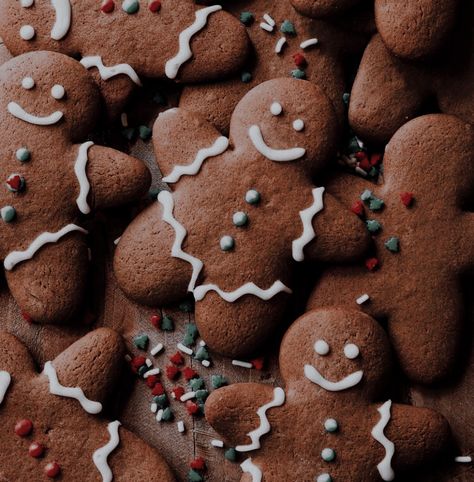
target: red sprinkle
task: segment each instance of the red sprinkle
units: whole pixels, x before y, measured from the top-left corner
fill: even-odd
[[[159,383],[156,383],[152,390],[152,395],[156,396],[163,395],[165,392],[164,388],[162,384],[158,382]]]
[[[378,153],[373,153],[370,157],[370,164],[371,166],[375,166],[377,165],[381,162],[382,158],[382,154]]]
[[[358,167],[366,171],[369,171],[371,167],[369,159],[366,157],[359,161],[359,163]]]
[[[149,10],[154,13],[158,12],[161,8],[161,1],[159,0],[152,0],[149,4]]]
[[[31,457],[37,458],[41,457],[44,453],[44,448],[41,444],[37,442],[33,442],[29,447],[28,452]]]
[[[362,201],[358,200],[352,205],[351,210],[354,213],[358,216],[362,217],[364,215],[365,211],[365,209]]]
[[[379,260],[377,258],[373,257],[366,260],[365,263],[366,266],[369,271],[373,271],[377,268],[379,264]]]
[[[24,320],[28,322],[29,323],[33,323],[34,321],[32,317],[27,313],[26,312],[22,312],[21,314]]]
[[[180,352],[177,352],[169,358],[172,363],[176,365],[183,365],[184,363],[184,359]]]
[[[264,366],[264,361],[265,363],[264,357],[260,357],[253,360],[251,360],[252,366],[253,364],[254,369],[258,370],[262,370]]]
[[[23,180],[21,176],[17,174],[13,175],[11,175],[7,180],[6,182],[11,189],[15,191],[20,191],[22,188],[23,184]]]
[[[114,10],[115,6],[115,4],[113,0],[104,0],[101,6],[100,10],[104,13],[110,13]]]
[[[56,462],[50,462],[45,466],[44,471],[47,477],[54,478],[59,475],[61,469],[60,468],[59,464]]]
[[[157,328],[160,328],[160,322],[161,324],[162,316],[159,314],[155,314],[150,317],[150,321],[153,326]]]
[[[154,388],[154,386],[158,383],[158,379],[159,380],[157,375],[151,375],[145,379],[146,381],[147,386],[150,388]]]
[[[175,399],[179,401],[181,397],[182,396],[183,396],[185,392],[184,388],[179,386],[172,389],[172,393],[173,393]]]
[[[206,464],[205,460],[201,457],[197,457],[192,461],[190,463],[190,468],[196,470],[205,470],[206,468]]]
[[[179,377],[180,373],[180,371],[177,367],[172,365],[168,365],[166,368],[166,375],[169,380],[175,380]]]
[[[354,153],[355,158],[359,161],[361,161],[365,159],[367,159],[367,153],[366,155],[365,151],[359,151]]]
[[[32,432],[33,428],[33,424],[31,420],[27,419],[22,419],[16,423],[14,430],[16,434],[17,435],[23,437],[27,436]]]
[[[199,376],[197,372],[190,367],[185,367],[183,371],[183,374],[186,380],[188,381]]]
[[[307,66],[307,62],[305,56],[300,52],[296,52],[298,53],[293,54],[293,59],[295,63],[296,66],[300,68],[304,68]]]
[[[413,193],[409,192],[404,192],[400,194],[400,197],[401,201],[405,207],[410,207],[413,203],[414,197]]]
[[[133,358],[132,359],[130,363],[131,363],[132,370],[135,372],[142,366],[146,364],[146,358],[143,356],[137,356]]]
[[[185,405],[186,407],[187,412],[191,415],[192,415],[196,414],[199,410],[199,406],[194,402],[190,400],[188,400]]]

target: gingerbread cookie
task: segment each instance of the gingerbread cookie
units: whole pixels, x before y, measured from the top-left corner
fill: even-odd
[[[365,210],[367,229],[373,234],[375,250],[366,263],[346,269],[339,267],[323,274],[312,295],[309,306],[343,305],[352,307],[359,303],[361,309],[387,325],[388,331],[402,368],[413,381],[431,384],[446,375],[457,357],[464,311],[460,286],[461,274],[474,265],[474,254],[472,248],[474,232],[474,215],[465,211],[465,206],[470,205],[474,183],[474,135],[472,127],[452,116],[437,114],[421,117],[409,122],[398,131],[387,146],[384,161],[383,181],[378,185],[351,176],[335,179],[330,189],[340,200],[362,214]],[[433,162],[442,151],[442,165],[435,167]]]
[[[80,58],[85,68],[98,70],[97,80],[102,89],[110,111],[116,113],[122,106],[124,100],[134,85],[140,85],[144,77],[170,79],[186,82],[196,82],[219,79],[238,70],[246,58],[248,40],[245,30],[241,24],[218,5],[204,7],[196,5],[193,0],[165,0],[148,2],[135,0],[114,1],[80,0],[56,0],[49,2],[30,0],[1,0],[0,5],[0,36],[14,55],[34,50],[51,50]]]
[[[311,182],[333,153],[337,122],[331,103],[314,83],[294,79],[278,79],[261,84],[244,97],[233,114],[229,139],[220,135],[216,129],[196,114],[180,109],[172,109],[160,115],[153,129],[155,150],[164,181],[171,184],[174,192],[161,191],[156,202],[135,219],[123,235],[115,255],[114,266],[118,283],[128,296],[142,304],[157,305],[171,303],[184,297],[187,291],[192,292],[196,301],[196,318],[200,333],[211,348],[228,356],[244,356],[255,350],[275,329],[282,320],[294,286],[295,263],[309,260],[338,261],[360,255],[366,247],[368,239],[357,218]]]
[[[46,362],[41,375],[37,374],[32,360],[25,347],[14,337],[6,333],[0,333],[0,442],[2,449],[0,455],[0,480],[41,480],[51,478],[73,481],[120,481],[143,480],[161,482],[171,482],[175,480],[166,463],[156,451],[122,427],[119,421],[106,422],[100,415],[107,397],[118,378],[124,354],[124,346],[121,338],[113,330],[102,328],[90,333],[76,342],[54,360]]]
[[[303,78],[316,83],[323,89],[332,102],[342,123],[344,111],[343,95],[346,90],[345,73],[342,61],[347,57],[356,58],[363,50],[369,38],[367,34],[358,32],[351,26],[313,20],[301,16],[294,9],[289,0],[281,0],[277,2],[270,0],[237,0],[225,6],[246,25],[253,49],[253,55],[243,67],[239,75],[223,82],[185,87],[180,100],[180,107],[199,113],[212,123],[222,132],[227,133],[232,113],[240,99],[251,89],[262,82],[280,77],[290,77]]]
[[[35,52],[16,57],[0,67],[0,104],[3,135],[0,144],[0,166],[3,182],[0,192],[1,235],[0,240],[0,258],[3,262],[10,291],[20,307],[29,317],[38,322],[64,322],[71,318],[82,304],[88,266],[87,232],[81,225],[80,216],[96,209],[120,205],[140,197],[150,185],[150,174],[142,162],[113,149],[102,147],[87,141],[87,134],[94,124],[99,112],[100,98],[94,82],[79,63],[64,55],[47,52]]]
[[[286,389],[255,383],[241,383],[222,388],[212,393],[206,403],[206,417],[209,422],[235,450],[248,457],[241,465],[243,473],[241,482],[267,482],[287,480],[329,482],[333,481],[374,482],[381,480],[390,481],[408,469],[434,459],[445,449],[449,438],[449,426],[443,417],[432,410],[393,403],[383,391],[391,378],[392,359],[388,340],[382,328],[370,317],[357,311],[330,308],[308,312],[296,321],[285,335],[280,350],[279,363]]]

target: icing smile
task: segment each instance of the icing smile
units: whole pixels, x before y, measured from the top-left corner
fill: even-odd
[[[37,116],[30,114],[23,109],[20,105],[15,102],[10,102],[8,105],[8,112],[15,117],[19,119],[34,125],[46,126],[53,125],[57,123],[61,120],[63,116],[63,112],[57,111],[53,113],[48,116]]]
[[[333,392],[345,390],[353,387],[357,385],[361,380],[363,376],[363,371],[359,370],[336,382],[329,381],[315,368],[311,365],[305,365],[304,369],[304,373],[307,378],[311,381],[327,391],[331,391]]]
[[[257,125],[252,125],[249,129],[248,134],[254,146],[258,152],[270,160],[280,162],[286,162],[298,159],[305,155],[306,149],[297,147],[288,149],[274,149],[270,147],[265,143],[260,127]]]

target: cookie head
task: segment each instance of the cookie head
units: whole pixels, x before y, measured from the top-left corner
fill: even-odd
[[[231,121],[231,137],[237,147],[259,154],[269,161],[281,164],[297,165],[312,171],[318,169],[331,154],[337,129],[337,122],[331,103],[323,92],[314,84],[306,81],[294,79],[277,79],[262,83],[247,94],[237,106]]]
[[[331,308],[322,310],[311,311],[296,321],[284,337],[280,352],[280,365],[283,378],[289,386],[293,382],[304,382],[311,385],[311,389],[323,390],[324,392],[338,394],[343,393],[358,394],[370,398],[380,390],[386,380],[391,364],[389,343],[383,329],[371,318],[361,312]]]
[[[97,115],[98,93],[94,83],[85,69],[77,62],[64,55],[48,52],[33,52],[18,57],[12,61],[0,71],[0,76],[2,87],[0,95],[1,108],[9,113],[9,119],[14,118],[24,122],[30,126],[36,126],[44,128],[58,127],[69,132],[73,140],[84,136]]]

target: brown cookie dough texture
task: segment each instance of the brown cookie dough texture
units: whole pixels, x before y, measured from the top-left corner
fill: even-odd
[[[102,418],[103,405],[118,379],[124,356],[124,346],[122,340],[116,332],[102,328],[90,333],[76,342],[54,360],[46,363],[41,374],[37,374],[32,360],[25,347],[14,336],[0,332],[0,447],[0,479],[5,480],[46,480],[45,469],[50,463],[56,463],[60,470],[57,478],[61,480],[90,482],[105,481],[129,482],[135,480],[171,482],[175,479],[166,463],[155,450],[121,426],[119,421],[108,422]],[[34,443],[39,444],[42,448],[40,456],[28,455]],[[31,422],[31,430],[18,431],[19,421]]]
[[[293,324],[283,339],[279,359],[281,372],[285,385],[284,389],[256,383],[239,383],[214,391],[207,400],[205,408],[206,418],[216,431],[246,459],[242,464],[242,482],[260,481],[273,482],[288,480],[328,482],[333,481],[365,482],[404,480],[403,471],[428,462],[441,454],[449,440],[449,427],[443,417],[432,410],[393,403],[387,397],[385,390],[391,379],[392,358],[388,339],[382,328],[369,316],[354,310],[331,308],[307,312]]]
[[[21,310],[35,321],[57,323],[69,321],[82,305],[89,261],[85,234],[80,216],[96,209],[112,207],[134,200],[143,194],[149,186],[150,178],[149,172],[142,162],[115,150],[85,142],[87,134],[94,124],[99,112],[100,98],[93,80],[78,62],[61,54],[46,52],[34,52],[17,57],[0,67],[0,117],[3,134],[0,143],[0,167],[2,183],[0,191],[0,258],[3,262],[9,287]]]
[[[353,205],[367,189],[371,191],[365,208],[368,225],[374,226],[374,221],[380,223],[380,229],[374,231],[374,251],[371,257],[378,259],[378,269],[370,271],[363,264],[346,269],[339,267],[322,274],[309,302],[309,307],[332,306],[356,307],[356,300],[366,293],[369,298],[359,308],[387,325],[388,332],[400,363],[406,374],[415,382],[432,383],[447,375],[458,357],[464,312],[461,285],[461,275],[474,264],[474,215],[464,210],[471,205],[474,182],[474,135],[472,127],[452,116],[435,114],[420,117],[404,125],[395,135],[386,147],[383,180],[377,185],[352,177],[340,177],[327,189],[348,206]],[[378,199],[384,202],[381,210],[371,210],[370,205]]]
[[[161,192],[156,202],[135,219],[122,236],[115,255],[114,266],[118,283],[129,297],[143,304],[162,305],[182,299],[189,290],[196,300],[196,318],[200,333],[211,348],[228,356],[245,356],[256,350],[283,320],[294,282],[295,262],[316,260],[339,261],[360,255],[366,247],[368,240],[360,221],[311,182],[334,153],[336,119],[331,103],[317,86],[307,81],[292,79],[276,79],[257,86],[241,100],[232,117],[229,141],[198,115],[181,109],[172,109],[160,115],[154,127],[155,153],[165,182],[170,183],[174,193]]]
[[[81,59],[85,66],[93,68],[99,67],[97,78],[112,111],[118,110],[134,84],[140,84],[143,77],[168,78],[185,82],[199,82],[205,80],[217,80],[237,70],[247,57],[248,40],[244,27],[237,20],[217,6],[197,6],[193,0],[162,0],[160,9],[153,13],[146,2],[136,2],[140,9],[134,14],[125,12],[128,2],[115,2],[115,8],[107,13],[101,11],[101,2],[96,0],[57,0],[50,2],[35,0],[1,0],[0,5],[0,35],[12,53],[16,55],[33,50],[51,50]]]

